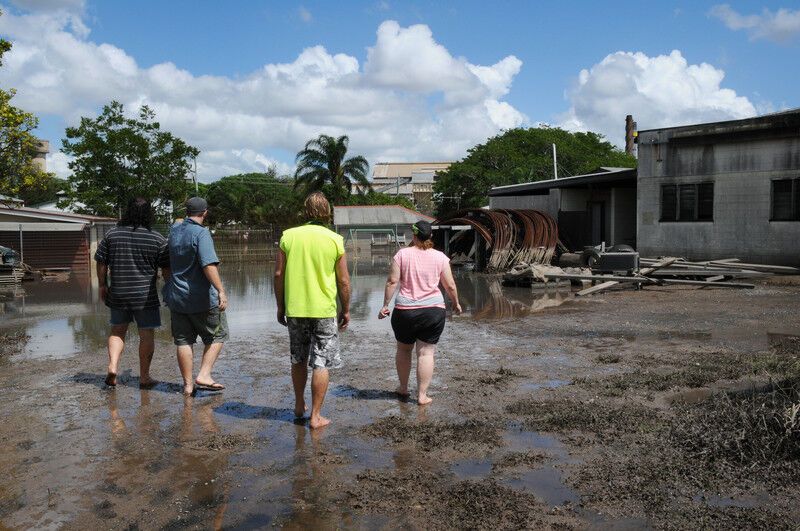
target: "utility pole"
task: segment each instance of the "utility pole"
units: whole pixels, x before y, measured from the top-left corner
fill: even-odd
[[[557,152],[556,145],[554,142],[552,145],[553,161],[553,165],[554,179],[558,179],[557,164]]]
[[[199,193],[199,189],[197,177],[197,171],[196,156],[193,157],[194,167],[193,176],[195,188],[195,194],[198,195]]]

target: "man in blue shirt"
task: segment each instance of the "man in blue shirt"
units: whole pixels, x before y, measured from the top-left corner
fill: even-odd
[[[172,333],[177,350],[178,363],[184,382],[184,394],[193,395],[198,388],[218,391],[225,388],[222,384],[215,382],[210,373],[225,341],[228,337],[228,327],[225,312],[228,301],[218,271],[219,260],[216,254],[211,234],[203,225],[208,213],[207,201],[198,197],[192,197],[186,203],[186,220],[172,227],[168,242],[169,247],[171,276],[165,288],[164,298],[171,311],[171,321]],[[199,334],[205,346],[200,369],[197,378],[193,380],[193,346]]]

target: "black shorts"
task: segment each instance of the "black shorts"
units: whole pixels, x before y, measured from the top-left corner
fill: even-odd
[[[437,344],[445,326],[445,309],[437,307],[415,309],[394,309],[391,318],[391,324],[397,341],[404,344],[413,344],[418,340],[431,344]]]

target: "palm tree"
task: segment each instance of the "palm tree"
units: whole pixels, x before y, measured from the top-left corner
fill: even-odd
[[[370,184],[367,178],[368,162],[363,156],[356,156],[345,159],[349,138],[345,135],[335,138],[324,134],[307,142],[304,148],[296,156],[295,186],[303,186],[307,192],[320,191],[326,183],[331,183],[333,204],[340,204],[352,191],[353,184],[357,184],[361,193],[370,189]]]

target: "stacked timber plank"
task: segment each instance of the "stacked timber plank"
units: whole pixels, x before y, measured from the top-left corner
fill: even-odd
[[[535,265],[519,266],[505,275],[505,282],[514,281],[518,283],[521,277],[528,277],[532,282],[573,281],[591,285],[575,293],[578,297],[600,292],[617,285],[626,285],[639,288],[649,286],[680,285],[696,286],[700,288],[754,288],[753,284],[739,281],[745,278],[757,278],[775,274],[800,274],[800,269],[793,267],[743,263],[734,258],[701,262],[694,262],[675,257],[664,257],[656,259],[640,258],[641,269],[630,275],[596,274],[588,270],[580,270],[566,271],[556,267]]]

